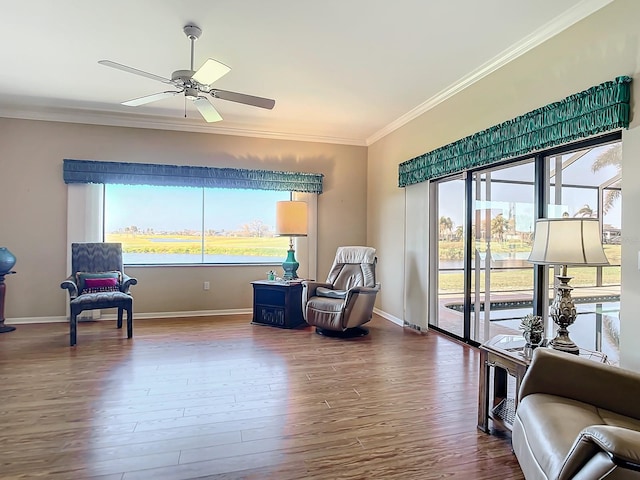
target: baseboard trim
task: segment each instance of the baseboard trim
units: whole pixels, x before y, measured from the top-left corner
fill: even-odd
[[[230,315],[251,314],[253,309],[247,308],[245,309],[206,310],[196,311],[160,312],[151,312],[139,313],[134,311],[134,319],[174,318],[178,319],[183,318],[206,316],[215,316]],[[50,316],[46,317],[29,317],[7,318],[4,324],[11,325],[31,324],[40,323],[68,323],[68,317],[64,316]],[[115,320],[118,315],[114,313],[109,313],[93,320],[98,321],[104,321]]]
[[[134,318],[139,319],[168,318],[183,318],[207,316],[237,315],[244,314],[252,314],[252,308],[246,308],[244,309],[234,309],[212,310],[190,311],[162,312],[136,313],[134,311]],[[104,316],[107,319],[115,319],[117,314],[109,314]]]
[[[8,318],[5,320],[5,324],[10,325],[33,324],[36,323],[57,323],[68,322],[68,318],[64,316],[49,316],[45,317],[28,317]]]
[[[381,310],[374,308],[374,313],[384,318],[401,327],[410,329],[418,333],[426,333],[428,330],[428,326],[426,328],[404,321],[401,319]]]
[[[377,308],[374,308],[373,312],[378,315],[386,319],[399,326],[403,326],[404,324],[403,320],[400,319],[392,315]]]
[[[207,316],[238,315],[251,314],[252,308],[246,308],[244,309],[203,310],[197,311],[152,312],[134,312],[134,319],[174,318],[178,319],[185,318]],[[29,317],[7,318],[4,324],[11,325],[15,325],[41,323],[64,323],[68,322],[68,317],[62,316],[48,316],[46,317]],[[399,326],[407,326],[403,320],[392,315],[377,308],[374,308],[373,312]],[[115,320],[118,316],[114,313],[109,313],[94,320],[97,321],[103,321]]]

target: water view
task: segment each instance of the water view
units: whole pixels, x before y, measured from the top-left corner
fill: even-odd
[[[146,265],[169,264],[263,264],[268,264],[281,265],[287,255],[278,256],[233,255],[215,255],[205,254],[204,257],[200,254],[179,254],[141,253],[124,253],[123,258],[125,265]]]

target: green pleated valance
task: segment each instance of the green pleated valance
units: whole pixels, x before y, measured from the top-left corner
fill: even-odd
[[[292,191],[322,194],[323,174],[243,169],[190,166],[94,161],[64,159],[63,176],[65,183],[83,183],[199,187],[266,190],[281,191]]]
[[[619,77],[614,80],[599,85],[462,139],[399,164],[399,186],[403,187],[454,173],[504,160],[602,133],[628,127],[630,112],[630,77]]]

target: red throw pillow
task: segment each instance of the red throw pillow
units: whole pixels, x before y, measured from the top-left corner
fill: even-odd
[[[86,278],[85,283],[86,287],[91,288],[108,287],[112,287],[117,286],[117,278]]]
[[[84,281],[84,288],[82,293],[95,293],[113,291],[119,291],[118,278],[85,278]]]

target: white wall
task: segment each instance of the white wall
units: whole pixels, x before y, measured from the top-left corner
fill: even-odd
[[[378,247],[379,275],[383,287],[379,295],[378,308],[402,319],[404,291],[410,287],[404,284],[404,193],[397,185],[399,163],[572,94],[622,75],[634,77],[632,88],[632,106],[640,91],[640,2],[633,0],[616,0],[611,4],[483,79],[370,146],[368,154],[368,243]],[[623,215],[621,329],[621,365],[640,371],[640,319],[637,313],[640,309],[640,272],[638,268],[638,253],[640,249],[640,224],[635,211],[627,206],[640,204],[640,121],[634,116],[629,130],[623,133]]]

